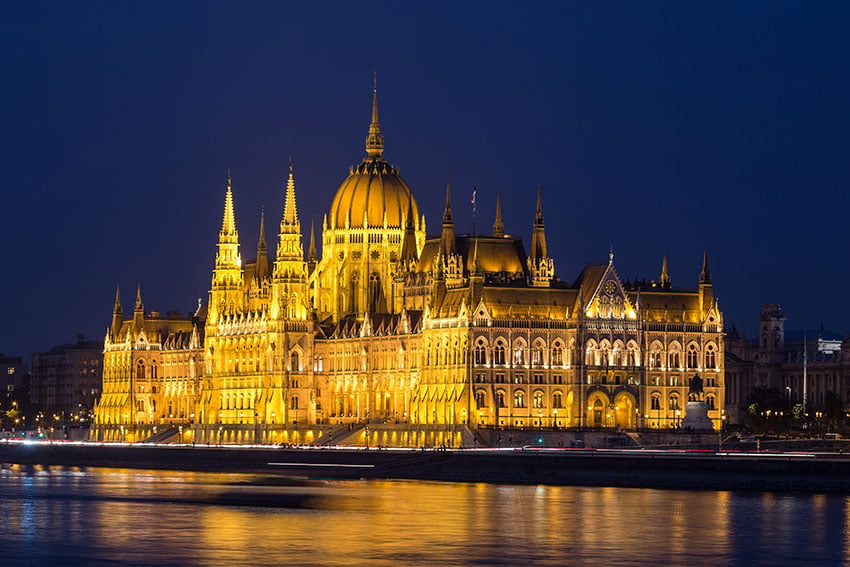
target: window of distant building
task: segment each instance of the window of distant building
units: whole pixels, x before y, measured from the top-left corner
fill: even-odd
[[[514,407],[519,408],[525,408],[525,399],[524,392],[518,389],[514,394]]]
[[[486,396],[484,391],[483,390],[480,390],[476,391],[476,405],[478,409],[484,408],[485,406],[485,402]]]
[[[716,353],[715,348],[713,344],[709,344],[706,348],[705,359],[705,366],[706,370],[716,370]]]
[[[708,410],[715,410],[716,408],[716,400],[714,394],[710,394],[706,396],[706,402]]]
[[[687,359],[687,369],[698,369],[698,364],[699,352],[696,344],[692,343],[688,346]]]
[[[478,339],[474,348],[474,363],[477,365],[483,365],[487,363],[486,354],[486,347],[484,342],[482,339]]]
[[[535,409],[539,409],[543,408],[543,393],[541,392],[535,392],[533,396],[533,406]]]
[[[505,398],[505,393],[502,391],[498,391],[496,395],[497,406],[500,408],[504,408],[506,407]]]
[[[501,341],[497,341],[494,351],[494,364],[501,365],[505,365],[506,361],[506,350],[505,345]]]
[[[651,398],[651,409],[654,410],[660,410],[661,408],[661,396],[658,394],[654,394]]]
[[[669,409],[674,411],[680,409],[679,400],[679,399],[678,395],[674,394],[672,394],[669,399]]]
[[[558,392],[557,392],[553,394],[553,407],[556,408],[563,408],[562,394]]]
[[[552,349],[552,366],[563,366],[563,347],[560,343],[556,343]]]

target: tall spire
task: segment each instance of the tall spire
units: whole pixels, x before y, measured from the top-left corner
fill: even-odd
[[[414,217],[412,205],[412,198],[408,202],[408,209],[405,221],[405,231],[403,237],[400,255],[400,262],[404,269],[409,269],[411,263],[418,260],[417,248],[416,244],[414,224]]]
[[[369,128],[369,133],[366,140],[366,150],[367,156],[374,159],[381,158],[384,147],[384,140],[380,130],[378,115],[377,86],[376,72],[375,71],[373,90],[373,95],[371,121]]]
[[[237,235],[231,181],[230,171],[228,169],[227,176],[227,186],[224,211],[222,224],[221,235],[222,236],[232,237]]]
[[[496,211],[495,220],[493,226],[493,236],[498,237],[504,237],[504,228],[502,219],[500,197],[500,191],[497,191],[496,202]]]
[[[441,243],[441,250],[443,255],[447,257],[456,253],[456,245],[453,219],[453,215],[451,207],[451,198],[450,179],[446,187],[446,203],[443,217]]]
[[[542,209],[541,187],[538,184],[536,211],[533,228],[531,251],[531,257],[537,259],[548,258],[548,253],[545,236],[545,230]]]
[[[289,168],[289,172],[286,189],[284,211],[283,217],[281,223],[281,233],[288,232],[300,232],[300,224],[298,220],[297,213],[295,191],[293,171],[293,165],[290,160]]]
[[[265,230],[264,215],[264,208],[261,208],[260,231],[257,249],[256,274],[256,279],[260,282],[269,277],[270,273],[269,270],[268,253]]]
[[[700,278],[700,284],[711,284],[711,276],[708,264],[708,260],[707,249],[704,249],[704,255],[701,273]]]
[[[317,251],[315,241],[315,236],[314,221],[311,216],[310,239],[308,251],[308,262],[317,262]]]
[[[662,270],[659,279],[659,286],[664,289],[669,289],[671,286],[671,282],[668,271],[667,256],[666,258],[666,251],[663,256],[662,266]]]
[[[137,291],[137,295],[135,304],[134,311],[138,312],[140,311],[144,312],[144,307],[141,296],[140,284],[138,284]]]
[[[122,310],[120,298],[120,287],[117,286],[116,288],[115,303],[114,301],[113,314],[121,314]]]
[[[114,341],[117,340],[120,331],[122,320],[122,309],[120,299],[120,288],[117,286],[113,311],[112,322],[110,330],[110,340]]]

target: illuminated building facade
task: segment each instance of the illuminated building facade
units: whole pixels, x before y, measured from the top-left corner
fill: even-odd
[[[341,184],[322,223],[320,259],[312,226],[305,256],[296,201],[295,181],[291,164],[273,257],[269,259],[263,214],[255,262],[242,262],[231,179],[228,175],[223,215],[206,314],[176,322],[156,337],[188,332],[192,337],[176,357],[197,370],[186,390],[197,394],[190,412],[194,437],[201,442],[278,442],[293,439],[291,432],[312,427],[306,441],[334,434],[334,428],[397,425],[406,436],[376,438],[376,443],[417,444],[460,439],[436,435],[436,430],[469,431],[469,427],[675,427],[684,416],[689,379],[698,372],[704,379],[710,418],[718,420],[724,395],[722,316],[718,308],[705,255],[697,290],[672,288],[665,259],[659,281],[651,285],[624,284],[615,270],[612,252],[607,262],[586,266],[574,283],[561,282],[547,250],[541,193],[538,188],[530,251],[504,230],[498,197],[491,235],[456,235],[448,184],[440,233],[429,238],[412,190],[385,158],[375,90],[365,157]],[[143,310],[122,323],[119,311],[105,349],[104,400],[98,423],[119,423],[130,406],[138,424],[152,425],[175,419],[161,410],[141,411],[139,384],[129,378],[142,355],[139,338],[146,323]],[[144,404],[154,403],[153,392],[144,391]]]

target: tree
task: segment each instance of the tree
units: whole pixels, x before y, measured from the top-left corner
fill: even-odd
[[[840,397],[837,393],[830,391],[825,391],[824,400],[819,409],[827,426],[828,430],[834,430],[844,425],[845,419],[845,407]]]
[[[779,431],[787,429],[788,423],[791,418],[788,405],[788,400],[777,388],[756,387],[751,392],[747,400],[747,425],[755,432]]]

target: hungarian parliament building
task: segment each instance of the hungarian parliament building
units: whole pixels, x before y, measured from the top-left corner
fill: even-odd
[[[538,187],[529,248],[504,230],[498,196],[490,234],[456,234],[449,184],[439,233],[429,237],[413,191],[385,158],[375,89],[364,160],[350,170],[332,200],[321,227],[321,256],[311,225],[306,256],[296,200],[296,184],[290,164],[283,209],[270,257],[262,215],[255,261],[243,261],[229,173],[208,301],[190,315],[146,310],[138,289],[132,314],[125,316],[118,293],[104,346],[103,388],[91,434],[97,440],[143,441],[178,432],[183,439],[201,443],[310,442],[351,430],[382,431],[375,444],[458,443],[460,432],[479,429],[676,428],[683,420],[691,378],[701,376],[709,417],[718,428],[723,416],[724,384],[723,318],[714,296],[707,254],[694,261],[695,287],[681,288],[672,285],[664,256],[658,278],[650,283],[622,281],[615,268],[613,250],[604,262],[586,265],[572,282],[560,280],[546,243],[543,201]]]

